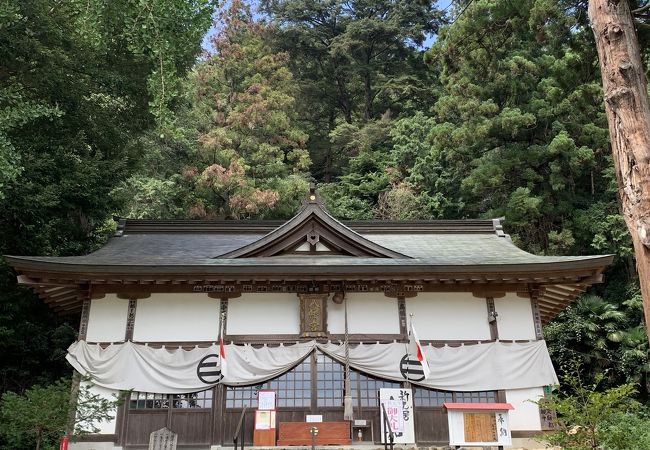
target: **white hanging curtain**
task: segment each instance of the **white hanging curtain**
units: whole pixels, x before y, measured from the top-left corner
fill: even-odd
[[[276,377],[290,370],[317,348],[342,364],[345,360],[345,345],[331,343],[318,344],[314,341],[275,347],[228,344],[224,347],[228,368],[225,378],[220,374],[219,345],[188,350],[159,348],[128,342],[108,345],[105,349],[98,345],[79,341],[72,344],[68,350],[67,360],[79,372],[90,377],[95,384],[110,389],[174,394],[200,391],[219,383],[231,386],[258,384]],[[404,343],[372,344],[360,344],[349,349],[350,367],[376,377],[397,381],[405,381],[405,375],[415,384],[437,389],[455,391],[473,391],[529,388],[558,383],[544,340],[522,343],[506,343],[496,342],[455,347],[423,347],[432,374],[427,380],[418,381],[417,365],[406,358]]]

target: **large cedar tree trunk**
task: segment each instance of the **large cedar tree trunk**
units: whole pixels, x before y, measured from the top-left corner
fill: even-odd
[[[599,57],[611,143],[623,214],[634,244],[636,263],[644,304],[646,324],[650,324],[650,105],[647,92],[647,85],[630,7],[627,0],[589,0],[589,16],[594,34]]]

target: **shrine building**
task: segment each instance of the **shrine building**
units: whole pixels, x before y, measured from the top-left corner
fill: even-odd
[[[530,445],[530,438],[550,426],[548,415],[534,403],[557,381],[541,328],[594,283],[599,283],[612,256],[537,256],[516,248],[498,220],[384,221],[340,221],[329,215],[313,188],[299,212],[287,222],[263,221],[120,220],[117,231],[103,248],[82,257],[6,256],[21,283],[32,288],[56,313],[81,315],[78,340],[69,347],[67,359],[75,370],[90,378],[94,391],[106,396],[131,390],[125,402],[115,408],[113,420],[100,424],[100,433],[83,437],[70,448],[99,450],[147,448],[151,432],[166,427],[177,435],[179,448],[203,450],[233,445],[235,435],[248,446],[266,431],[266,445],[291,446],[305,423],[321,427],[320,444],[382,443],[384,418],[377,395],[382,391],[403,405],[396,442],[420,446],[448,445],[453,439],[452,415],[458,408],[509,409],[507,426],[495,425],[516,448]],[[431,374],[409,349],[411,324],[415,330]],[[352,421],[344,421],[345,379],[352,408]],[[331,422],[345,425],[327,442]],[[466,440],[470,420],[482,421],[481,416],[464,415]],[[496,423],[488,417],[488,429]]]

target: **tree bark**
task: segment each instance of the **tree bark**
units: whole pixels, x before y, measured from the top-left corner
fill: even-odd
[[[634,244],[636,264],[643,299],[646,324],[650,324],[650,104],[647,92],[647,83],[640,54],[638,41],[628,0],[589,0],[589,17],[594,34],[599,57],[611,143],[623,214]]]

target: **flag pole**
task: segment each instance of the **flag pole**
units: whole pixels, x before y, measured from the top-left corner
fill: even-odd
[[[410,321],[407,325],[407,340],[405,344],[406,346],[407,364],[406,365],[406,380],[405,385],[407,388],[410,387],[409,370],[410,364],[410,348],[411,332],[414,313],[409,314]]]
[[[226,370],[225,351],[224,347],[225,343],[224,341],[225,325],[226,313],[225,311],[221,313],[220,327],[219,334],[219,360],[221,368],[221,374],[222,378],[226,376]]]

